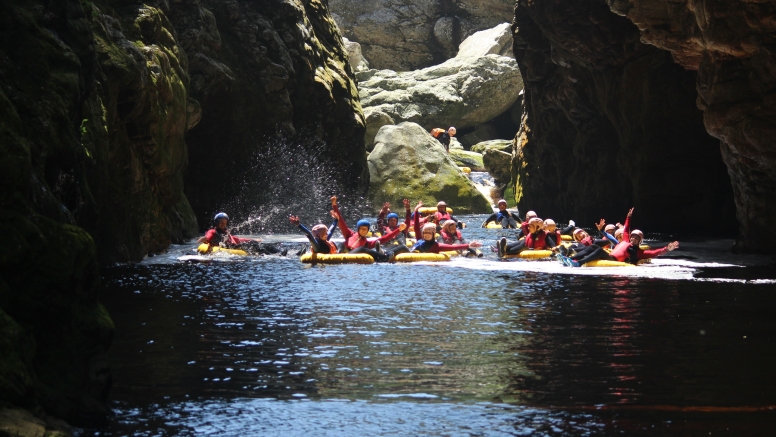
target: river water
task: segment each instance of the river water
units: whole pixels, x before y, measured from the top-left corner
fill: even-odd
[[[108,429],[82,431],[82,435],[195,436],[297,435],[368,436],[429,435],[433,436],[688,435],[774,435],[776,422],[776,292],[773,258],[735,257],[727,253],[730,241],[693,242],[645,267],[572,269],[550,261],[499,261],[486,247],[484,259],[456,259],[445,264],[303,266],[295,256],[223,257],[206,264],[181,264],[176,257],[190,253],[194,245],[174,246],[168,253],[137,264],[103,269],[104,301],[116,324],[116,335],[110,353],[114,379],[111,401],[115,414]],[[490,244],[510,231],[467,228],[464,236]],[[293,249],[305,241],[298,233],[270,237]],[[475,224],[483,217],[466,217]]]

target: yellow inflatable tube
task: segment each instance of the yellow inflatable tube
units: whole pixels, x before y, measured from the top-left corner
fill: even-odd
[[[458,167],[463,173],[467,174],[467,175],[471,173],[471,168],[467,167]]]
[[[562,241],[573,241],[573,237],[570,235],[561,235]]]
[[[500,223],[494,222],[489,222],[486,226],[487,229],[502,229],[502,225]],[[510,226],[510,229],[517,229],[520,227],[519,223],[517,228],[511,228]]]
[[[587,263],[582,266],[585,267],[625,267],[632,266],[632,264],[624,262],[615,261],[609,260],[596,260]]]
[[[214,253],[218,252],[225,253],[233,255],[244,256],[249,255],[246,251],[238,249],[230,249],[224,248],[217,246],[211,246],[211,252]],[[202,254],[208,253],[208,244],[204,243],[198,246],[197,251]]]
[[[302,263],[313,264],[319,263],[322,264],[370,264],[374,263],[374,258],[368,254],[364,253],[350,254],[320,254],[307,252],[299,258]]]
[[[438,211],[437,207],[422,207],[419,209],[419,213],[423,215],[432,214]],[[449,207],[446,208],[447,213],[452,214],[453,214],[453,209]]]
[[[505,255],[504,258],[511,259],[517,258],[524,259],[533,259],[531,260],[539,259],[543,259],[552,256],[552,250],[525,250],[520,253],[512,255]]]
[[[443,253],[403,253],[395,256],[393,261],[400,262],[409,262],[430,261],[437,262],[450,260],[450,255]]]

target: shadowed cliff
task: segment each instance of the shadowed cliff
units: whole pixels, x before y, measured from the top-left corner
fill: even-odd
[[[525,107],[522,127],[516,138],[513,168],[521,210],[534,209],[542,216],[564,220],[573,218],[583,226],[590,226],[601,217],[620,222],[630,206],[637,206],[636,225],[654,231],[700,233],[722,235],[734,233],[735,211],[730,180],[720,152],[719,141],[706,132],[701,111],[696,107],[695,74],[676,64],[668,53],[640,42],[638,29],[629,21],[612,13],[604,2],[593,0],[562,2],[518,0],[515,10],[513,49],[525,82]]]

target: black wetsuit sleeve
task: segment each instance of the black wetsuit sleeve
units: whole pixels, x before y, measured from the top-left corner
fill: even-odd
[[[557,242],[556,244],[555,239],[552,235],[549,234],[545,236],[545,242],[548,247],[553,247],[557,246]]]
[[[498,215],[498,213],[494,213],[492,214],[486,218],[487,219],[483,222],[483,226],[487,225],[487,223],[495,221]]]
[[[518,213],[510,213],[510,215],[518,222],[516,223],[522,224],[523,220],[519,217],[519,210]]]
[[[608,239],[604,238],[602,239],[595,239],[593,242],[593,244],[598,245],[596,246],[604,247],[610,244],[610,242]]]
[[[337,228],[338,223],[338,219],[334,219],[328,230],[327,237],[327,239],[331,239],[332,236]]]
[[[298,227],[305,234],[309,241],[312,247],[315,252],[324,252],[323,248],[317,239],[315,239],[310,230],[300,223]]]
[[[571,225],[562,229],[561,232],[562,235],[572,235],[573,231],[575,228],[575,226],[571,226]]]

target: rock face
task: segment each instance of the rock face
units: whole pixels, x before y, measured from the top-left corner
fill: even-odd
[[[776,101],[771,97],[776,90],[776,22],[772,19],[776,11],[776,3],[767,1],[724,0],[672,2],[665,0],[609,0],[611,10],[626,17],[638,26],[642,40],[661,49],[669,51],[676,62],[687,70],[697,71],[697,104],[703,111],[705,126],[710,134],[721,140],[722,155],[734,189],[740,233],[737,249],[760,252],[775,252],[776,234],[771,222],[776,215],[776,157],[773,139],[776,131]]]
[[[351,68],[355,71],[365,71],[369,69],[369,63],[366,58],[362,54],[361,46],[359,43],[350,41],[346,38],[343,38],[344,46],[348,54],[348,58]]]
[[[489,141],[481,142],[474,145],[471,149],[471,151],[483,154],[487,150],[492,149],[508,153],[510,153],[512,148],[512,140],[491,140]]]
[[[371,108],[369,108],[363,112],[364,114],[366,125],[365,137],[364,138],[366,149],[370,153],[374,147],[374,140],[377,133],[383,126],[395,124],[394,120],[387,114],[379,110]]]
[[[511,178],[511,167],[512,157],[511,153],[508,153],[493,148],[489,149],[486,149],[482,155],[483,163],[486,170],[494,179],[498,185],[502,185],[508,183]]]
[[[450,158],[460,167],[469,167],[473,171],[486,171],[483,162],[483,156],[479,153],[469,151],[454,149],[450,149],[449,154]]]
[[[519,31],[514,40],[514,51],[526,84],[525,95],[526,114],[516,141],[513,181],[521,210],[535,209],[540,215],[586,223],[605,217],[610,221],[620,221],[630,206],[636,206],[636,226],[652,230],[727,233],[735,228],[735,212],[730,181],[719,150],[719,142],[705,132],[702,113],[696,108],[695,73],[677,66],[668,53],[641,43],[638,29],[629,21],[612,13],[604,2],[589,0],[567,2],[517,0],[514,25]],[[697,217],[714,217],[710,220],[697,221]]]
[[[13,0],[5,3],[0,21],[0,142],[1,160],[0,220],[6,232],[6,249],[0,257],[0,407],[17,406],[63,418],[76,425],[99,425],[110,411],[105,403],[111,378],[105,354],[113,333],[113,323],[98,299],[98,262],[135,261],[197,234],[197,222],[182,185],[189,161],[194,164],[191,189],[203,217],[239,174],[248,170],[252,153],[265,145],[259,141],[279,131],[299,143],[310,137],[332,172],[346,185],[368,184],[363,145],[364,125],[355,86],[340,35],[324,4],[314,0],[301,3],[286,1],[150,2],[62,0],[55,2]]]
[[[202,105],[202,121],[185,136],[190,152],[190,168],[186,181],[186,193],[201,223],[209,223],[213,213],[243,186],[253,182],[244,175],[262,174],[280,166],[288,166],[296,156],[283,156],[273,161],[284,140],[302,144],[309,155],[318,160],[343,187],[362,192],[366,190],[368,179],[363,142],[365,130],[358,94],[341,36],[324,3],[319,0],[300,2],[281,0],[265,2],[254,0],[193,0],[171,3],[170,18],[180,35],[181,45],[190,59],[191,95]],[[268,191],[266,187],[257,186],[257,191]]]
[[[515,59],[497,55],[488,55],[481,57],[471,57],[453,58],[439,65],[415,71],[399,73],[389,70],[371,71],[368,76],[359,75],[360,98],[363,106],[384,112],[396,121],[409,121],[417,123],[429,129],[441,126],[454,126],[459,129],[475,126],[488,121],[508,110],[515,102],[523,85]]]
[[[374,150],[369,154],[368,161],[371,182],[369,196],[374,206],[388,202],[399,205],[404,197],[410,199],[413,203],[420,200],[429,205],[435,205],[438,200],[444,200],[457,213],[482,213],[490,211],[489,203],[449,157],[443,146],[422,127],[414,123],[405,122],[394,126],[383,126],[376,136]]]
[[[366,57],[374,68],[404,71],[417,69],[440,63],[455,56],[459,43],[477,31],[491,28],[501,23],[511,21],[515,2],[507,0],[458,0],[447,2],[423,0],[378,0],[367,2],[356,0],[330,0],[329,5],[333,15],[344,33],[350,40],[359,42]]]

